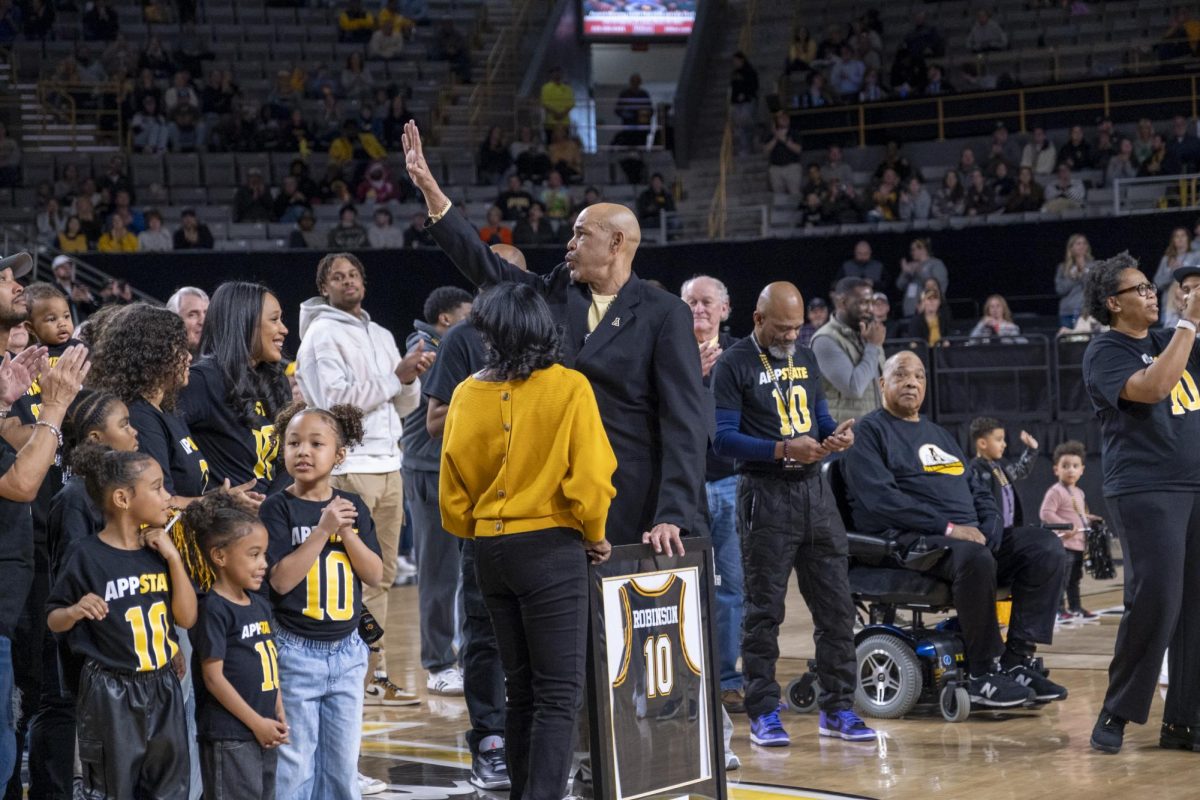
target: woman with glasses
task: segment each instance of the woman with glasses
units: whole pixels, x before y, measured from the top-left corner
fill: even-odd
[[[1119,535],[1125,558],[1125,610],[1120,623],[1104,703],[1091,736],[1091,747],[1107,754],[1120,752],[1126,722],[1146,723],[1165,650],[1169,647],[1170,676],[1159,743],[1165,749],[1200,750],[1200,616],[1180,613],[1185,600],[1200,594],[1200,447],[1200,361],[1196,339],[1200,316],[1200,267],[1182,266],[1173,275],[1182,285],[1185,299],[1182,315],[1173,329],[1154,328],[1160,317],[1157,287],[1141,272],[1135,259],[1125,253],[1095,264],[1086,276],[1085,305],[1092,316],[1112,329],[1093,338],[1083,358],[1083,378],[1101,425],[1104,484],[1110,519]]]

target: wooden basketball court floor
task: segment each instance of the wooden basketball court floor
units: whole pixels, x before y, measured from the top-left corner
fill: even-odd
[[[1124,751],[1115,757],[1092,752],[1087,742],[1101,703],[1119,615],[1111,614],[1094,623],[1059,628],[1053,646],[1041,649],[1055,679],[1070,689],[1068,700],[1035,710],[1006,713],[974,713],[965,723],[947,723],[937,714],[890,721],[870,721],[882,734],[873,744],[852,744],[817,736],[815,716],[783,713],[793,743],[789,748],[765,749],[750,745],[745,715],[734,715],[733,748],[742,766],[728,775],[731,800],[829,797],[828,793],[871,798],[922,798],[931,797],[1011,800],[1131,797],[1200,798],[1200,754],[1159,750],[1157,743],[1165,687],[1159,687],[1147,726],[1128,726]],[[419,707],[366,710],[361,771],[388,782],[390,791],[377,797],[426,800],[476,795],[467,781],[470,760],[461,736],[469,725],[463,698],[427,697]],[[420,668],[416,586],[393,588],[388,623],[397,634],[388,656],[392,680],[424,694],[425,674]],[[788,615],[781,632],[780,682],[800,674],[813,654],[811,619],[794,585],[788,595]],[[1085,576],[1084,604],[1093,610],[1118,609],[1121,601],[1119,579],[1099,583]]]

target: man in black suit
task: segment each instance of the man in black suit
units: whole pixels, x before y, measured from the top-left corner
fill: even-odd
[[[692,312],[678,297],[646,285],[632,270],[632,261],[641,237],[635,214],[623,206],[601,203],[587,207],[578,216],[564,262],[545,276],[520,271],[489,250],[462,215],[449,212],[452,205],[427,168],[416,124],[405,126],[404,144],[408,174],[425,198],[429,215],[426,228],[463,274],[479,287],[506,281],[524,281],[541,291],[564,330],[562,347],[564,363],[588,376],[619,465],[614,478],[617,494],[609,511],[607,536],[614,544],[651,543],[659,553],[683,553],[680,534],[708,535],[704,482],[705,450],[714,422],[714,410],[702,386],[699,356],[692,332]]]

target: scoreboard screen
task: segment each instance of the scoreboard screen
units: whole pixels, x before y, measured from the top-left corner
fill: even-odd
[[[673,40],[685,38],[691,34],[695,18],[697,0],[581,0],[582,31],[585,38],[602,40],[652,40],[656,39]]]

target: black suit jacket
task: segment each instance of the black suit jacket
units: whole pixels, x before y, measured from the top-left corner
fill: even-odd
[[[454,211],[429,228],[434,239],[469,280],[482,287],[505,281],[520,281],[539,289],[563,329],[563,363],[589,378],[618,466],[613,479],[617,493],[609,512],[606,537],[615,545],[640,542],[643,533],[659,523],[671,523],[692,535],[708,535],[704,481],[705,453],[716,420],[711,398],[702,386],[698,349],[693,335],[691,310],[677,297],[644,283],[633,273],[593,333],[587,332],[587,317],[591,304],[590,287],[572,281],[568,264],[562,263],[545,276],[520,271],[491,252],[468,221]]]

